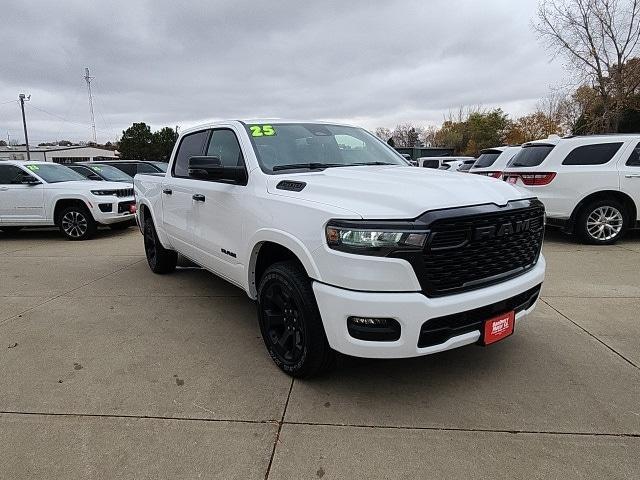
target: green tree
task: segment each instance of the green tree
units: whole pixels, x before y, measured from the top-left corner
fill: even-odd
[[[154,158],[155,160],[168,162],[170,156],[178,136],[177,132],[173,129],[169,127],[165,127],[153,133],[152,138],[152,147]]]
[[[145,160],[153,159],[153,135],[149,126],[143,122],[138,123],[133,123],[133,125],[123,132],[122,137],[119,142],[120,157],[124,159]]]

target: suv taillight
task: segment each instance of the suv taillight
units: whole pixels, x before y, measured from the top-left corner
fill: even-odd
[[[529,186],[542,186],[547,185],[555,178],[556,174],[555,172],[526,173],[517,173],[509,172],[504,174],[503,178],[507,183],[515,184],[520,177],[524,185]]]

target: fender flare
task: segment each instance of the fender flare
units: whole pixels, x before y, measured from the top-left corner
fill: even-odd
[[[257,287],[255,277],[255,269],[257,260],[261,246],[266,242],[270,242],[278,244],[290,250],[296,256],[303,266],[309,277],[317,280],[321,280],[319,271],[312,257],[311,253],[304,243],[292,234],[281,230],[264,228],[257,231],[248,241],[248,247],[245,258],[248,259],[246,272],[247,291],[250,297],[255,299],[257,295]]]

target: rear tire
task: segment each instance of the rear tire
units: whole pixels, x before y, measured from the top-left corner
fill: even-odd
[[[176,251],[165,249],[159,239],[153,222],[150,216],[147,216],[144,221],[144,244],[147,261],[150,268],[154,273],[161,274],[171,273],[175,270],[177,263],[178,255]]]
[[[276,262],[267,269],[259,282],[258,295],[258,312],[260,328],[265,345],[271,357],[278,367],[291,376],[299,378],[316,376],[330,369],[335,363],[335,353],[329,346],[310,280],[301,265],[295,261]]]
[[[590,202],[581,209],[576,219],[576,228],[578,237],[585,243],[599,245],[607,245],[612,244],[619,240],[624,234],[627,228],[629,216],[624,204],[614,199],[602,199]]]
[[[81,205],[73,205],[64,209],[60,214],[58,220],[58,226],[62,234],[68,239],[74,241],[78,241],[87,240],[94,236],[97,230],[97,225],[91,214],[87,208]]]

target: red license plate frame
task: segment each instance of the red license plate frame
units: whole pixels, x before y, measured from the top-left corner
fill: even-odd
[[[496,316],[484,321],[482,332],[481,344],[487,346],[502,340],[512,335],[514,331],[515,323],[515,311],[512,310]]]

